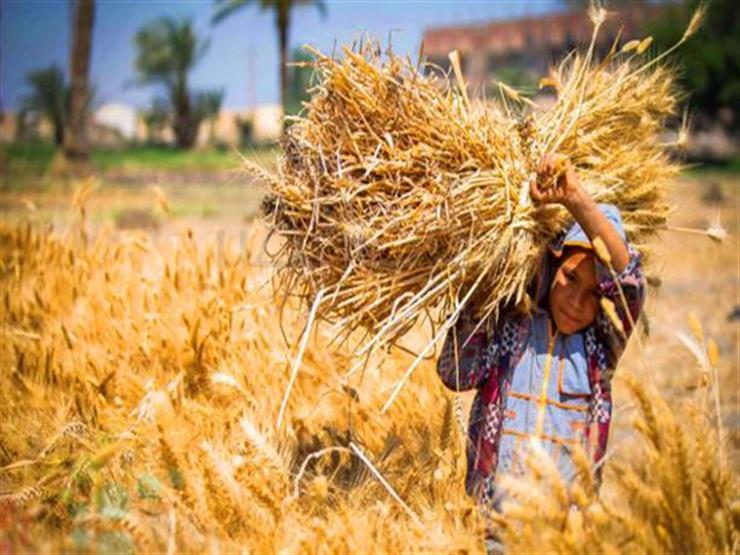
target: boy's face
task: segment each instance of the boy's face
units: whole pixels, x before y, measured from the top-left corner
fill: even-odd
[[[563,254],[563,259],[553,279],[549,294],[549,303],[551,315],[559,332],[566,335],[580,331],[594,322],[598,313],[600,296],[598,290],[593,255],[590,251],[582,249],[567,249]]]

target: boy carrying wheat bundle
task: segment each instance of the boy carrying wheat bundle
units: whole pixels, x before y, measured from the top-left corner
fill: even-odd
[[[499,318],[492,330],[474,320],[471,309],[464,313],[445,341],[436,369],[444,384],[454,391],[477,389],[469,423],[468,462],[465,490],[484,504],[500,511],[505,492],[496,486],[496,474],[516,471],[525,439],[536,438],[555,462],[564,479],[569,482],[575,475],[571,454],[576,443],[587,443],[598,469],[606,450],[611,413],[611,375],[637,320],[644,299],[645,285],[638,252],[627,243],[618,209],[612,205],[597,205],[580,185],[576,171],[568,163],[552,189],[541,191],[537,180],[547,181],[554,169],[554,157],[543,157],[538,179],[531,182],[531,195],[539,203],[559,203],[569,211],[576,222],[552,243],[542,259],[539,272],[533,285],[536,308],[531,317],[514,311]],[[614,307],[618,320],[613,322],[601,307],[602,299]],[[489,548],[497,546],[493,535],[489,540]],[[594,242],[600,252],[596,256]]]
[[[673,70],[659,61],[695,33],[703,12],[696,12],[679,43],[652,60],[645,55],[652,38],[615,43],[602,61],[595,59],[595,38],[608,13],[597,5],[590,10],[595,29],[586,54],[571,53],[542,83],[556,91],[556,104],[545,110],[502,84],[501,102],[476,105],[469,100],[457,60],[451,54],[457,87],[446,74],[419,72],[420,64],[381,51],[375,42],[344,50],[341,58],[314,52],[312,97],[286,134],[277,176],[250,165],[250,169],[271,185],[263,209],[280,246],[275,257],[277,290],[304,301],[309,317],[300,345],[304,346],[313,322],[321,320],[334,324],[335,338],[355,342],[358,361],[346,376],[366,366],[372,352],[395,344],[420,321],[431,323],[432,336],[397,382],[381,411],[386,413],[415,369],[443,341],[437,371],[451,390],[478,389],[469,424],[467,491],[495,509],[506,494],[496,483],[496,474],[516,471],[522,439],[535,437],[555,459],[566,480],[572,473],[571,450],[584,442],[598,463],[603,461],[611,413],[610,378],[641,310],[645,288],[641,265],[648,241],[667,225],[666,191],[681,167],[667,153],[672,144],[657,141],[668,120],[677,116],[678,99]],[[303,349],[299,346],[278,418],[278,428],[284,418]]]

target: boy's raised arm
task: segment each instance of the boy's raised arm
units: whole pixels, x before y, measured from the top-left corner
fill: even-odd
[[[629,262],[630,257],[626,245],[615,228],[600,210],[597,204],[580,185],[577,173],[570,162],[566,160],[564,171],[558,178],[554,187],[542,191],[536,180],[531,183],[531,195],[534,200],[545,203],[558,203],[563,205],[580,225],[590,240],[600,237],[608,249],[614,269],[619,273],[625,269]],[[551,155],[544,155],[539,170],[539,179],[545,181],[555,173],[555,157]]]

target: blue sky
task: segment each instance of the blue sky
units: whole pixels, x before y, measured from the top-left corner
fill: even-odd
[[[278,101],[278,51],[274,17],[268,12],[261,12],[257,5],[244,8],[215,27],[209,23],[214,3],[206,0],[192,1],[98,0],[94,32],[91,74],[100,103],[121,102],[140,107],[147,105],[159,91],[154,87],[136,87],[129,84],[134,76],[133,62],[135,54],[133,38],[137,30],[150,21],[163,16],[192,19],[199,35],[210,39],[212,45],[191,75],[192,86],[199,88],[224,88],[225,94],[224,107],[239,108],[254,104],[270,103]],[[351,42],[359,33],[366,32],[384,40],[392,30],[394,51],[416,54],[425,29],[436,26],[526,16],[562,9],[562,4],[556,0],[491,0],[425,1],[395,0],[355,1],[327,1],[328,15],[323,20],[315,7],[301,7],[294,10],[290,41],[292,48],[307,43],[329,51],[335,40],[339,43]],[[25,76],[30,71],[56,62],[66,70],[68,65],[70,11],[68,0],[0,0],[0,101],[3,109],[16,109],[21,96],[26,93]]]

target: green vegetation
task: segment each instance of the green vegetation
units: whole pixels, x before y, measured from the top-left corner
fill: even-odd
[[[122,151],[106,150],[98,150],[94,152],[93,159],[96,165],[102,170],[117,168],[132,169],[186,170],[222,170],[234,168],[238,161],[236,153],[230,150],[219,150],[215,149],[192,151],[185,151],[162,147],[132,147]]]
[[[740,19],[740,4],[734,0],[714,0],[708,3],[708,8],[704,22],[691,41],[674,55],[682,70],[681,81],[689,95],[689,105],[705,113],[715,115],[721,108],[729,108],[734,114],[735,126],[740,113],[740,35],[737,31],[737,26]],[[654,36],[657,49],[662,50],[668,45],[675,43],[681,36],[691,15],[703,1],[697,0],[689,0],[683,5],[671,10],[654,25],[649,28],[650,33]]]
[[[236,151],[229,149],[216,149],[185,151],[167,147],[143,146],[132,146],[122,150],[93,149],[91,159],[94,166],[101,171],[116,169],[131,170],[197,171],[230,170],[238,166],[239,159]],[[6,175],[15,175],[28,174],[37,176],[42,174],[47,170],[55,152],[55,147],[49,143],[33,142],[31,143],[13,143],[2,146],[2,158],[6,166],[5,171]],[[260,164],[271,164],[277,155],[273,146],[262,146],[239,152],[244,156],[255,158]]]
[[[25,77],[32,93],[22,99],[21,119],[24,126],[27,116],[45,117],[51,122],[54,131],[53,136],[56,144],[61,145],[63,141],[64,127],[67,120],[70,91],[62,69],[56,65],[52,65],[45,68],[32,71]]]
[[[725,176],[733,176],[737,177],[740,173],[740,156],[736,155],[728,160],[695,165],[690,167],[685,171],[686,175],[699,178],[714,175]]]

